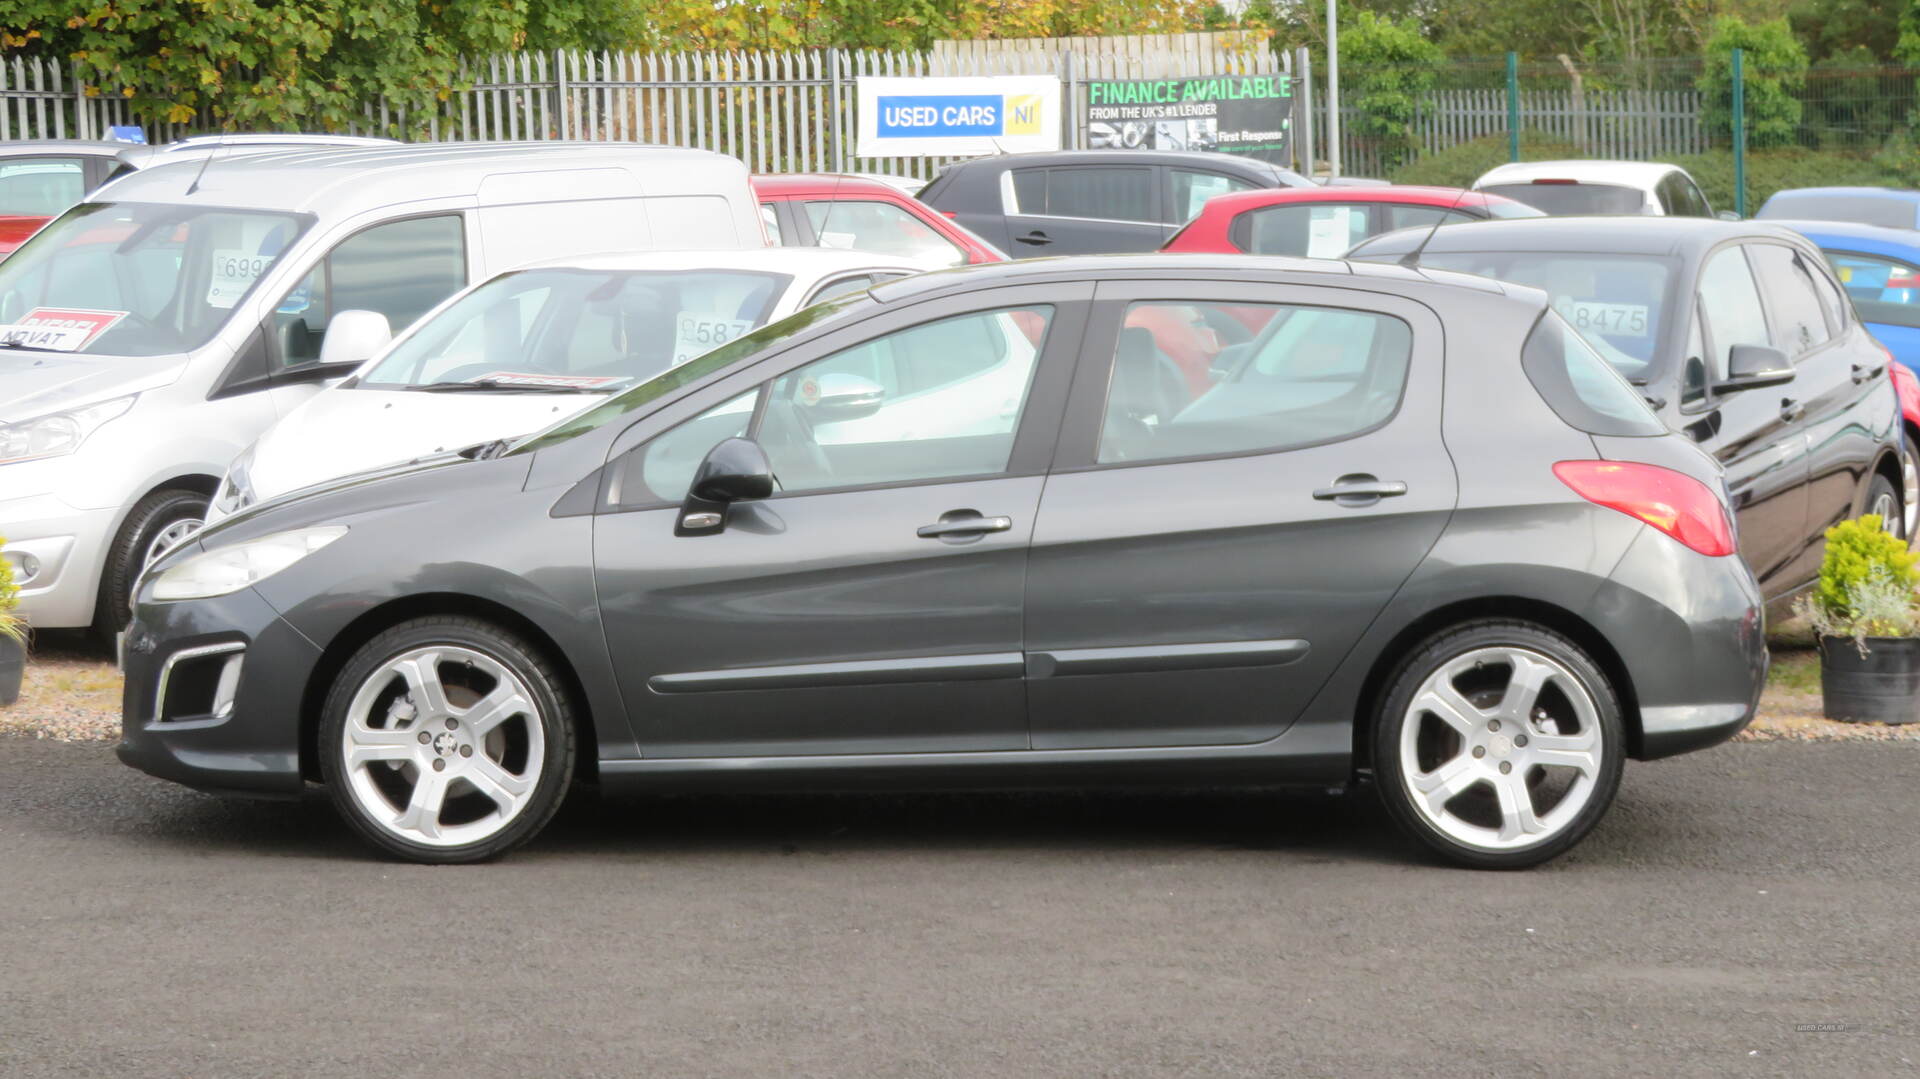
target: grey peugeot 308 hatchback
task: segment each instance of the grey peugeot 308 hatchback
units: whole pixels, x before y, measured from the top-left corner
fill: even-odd
[[[210,791],[290,796],[319,781],[352,827],[388,854],[428,863],[483,860],[533,838],[576,778],[641,790],[1230,784],[1335,786],[1370,777],[1396,821],[1440,856],[1479,867],[1535,865],[1573,846],[1609,808],[1626,758],[1656,758],[1724,741],[1747,723],[1765,676],[1759,589],[1739,557],[1717,464],[1664,425],[1534,290],[1438,271],[1283,258],[1146,256],[1049,260],[921,275],[808,309],[607,400],[542,433],[293,492],[208,529],[147,571],[128,638],[123,760],[151,773]],[[395,350],[473,348],[510,355],[512,342],[416,337]]]

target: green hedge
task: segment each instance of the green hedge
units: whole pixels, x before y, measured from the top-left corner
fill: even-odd
[[[1795,148],[1749,151],[1746,169],[1749,213],[1776,191],[1789,188],[1848,185],[1920,188],[1920,154],[1903,138],[1896,138],[1874,156]],[[1488,170],[1508,160],[1508,142],[1504,135],[1473,140],[1424,156],[1389,175],[1394,183],[1465,186]],[[1665,157],[1658,159],[1681,166],[1694,176],[1717,211],[1734,208],[1732,151],[1718,150],[1700,154]],[[1574,145],[1531,131],[1522,134],[1522,160],[1549,160],[1584,156]]]

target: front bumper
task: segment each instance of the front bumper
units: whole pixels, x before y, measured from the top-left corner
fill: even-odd
[[[292,628],[251,588],[225,596],[196,601],[140,604],[126,635],[122,741],[116,751],[123,762],[150,774],[210,792],[273,797],[296,797],[303,788],[300,760],[302,706],[309,678],[321,656],[321,649]],[[226,702],[225,709],[192,704],[194,679],[204,685],[204,699]],[[163,676],[171,682],[167,699],[160,697]]]
[[[118,512],[112,509],[84,510],[73,508],[57,496],[49,494],[0,501],[0,534],[17,561],[29,557],[39,568],[30,578],[20,579],[19,610],[31,626],[43,629],[79,628],[92,624],[99,590],[100,573]]]
[[[1629,679],[1638,710],[1639,734],[1632,755],[1644,761],[1704,748],[1731,739],[1751,721],[1765,683],[1768,661],[1761,593],[1747,565],[1737,556],[1710,558],[1696,553],[1648,527],[1635,540],[1585,614],[1614,647]]]

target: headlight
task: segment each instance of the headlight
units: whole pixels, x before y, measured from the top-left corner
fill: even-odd
[[[0,464],[59,456],[74,452],[100,426],[126,412],[135,401],[135,394],[82,408],[49,414],[10,424],[0,424]]]
[[[254,502],[256,497],[250,478],[250,470],[258,442],[250,445],[230,464],[215,496],[215,505],[222,515],[229,515],[237,512]]]
[[[153,580],[151,596],[156,602],[210,598],[227,594],[252,585],[280,571],[346,534],[347,526],[321,526],[276,533],[198,554],[160,572]]]

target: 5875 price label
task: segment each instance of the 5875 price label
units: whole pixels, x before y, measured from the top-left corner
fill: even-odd
[[[682,313],[677,319],[672,362],[677,365],[727,343],[752,329],[754,325],[752,321],[686,313]]]

